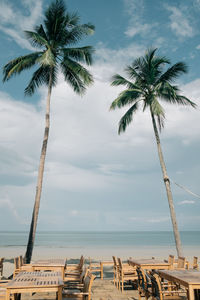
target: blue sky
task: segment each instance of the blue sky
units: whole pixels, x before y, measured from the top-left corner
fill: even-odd
[[[198,104],[200,99],[200,0],[163,1],[159,0],[150,1],[146,0],[67,0],[68,11],[78,11],[83,23],[90,22],[96,26],[95,34],[82,41],[80,45],[93,45],[96,49],[93,66],[90,68],[95,80],[94,84],[82,98],[74,94],[70,87],[66,85],[61,75],[59,82],[52,95],[51,112],[51,126],[38,226],[38,230],[172,230],[166,194],[162,178],[152,126],[148,113],[139,113],[124,135],[117,136],[117,126],[123,111],[109,112],[109,106],[121,90],[110,86],[110,77],[116,73],[123,74],[123,69],[137,57],[143,54],[148,47],[157,47],[159,55],[166,55],[174,63],[181,60],[189,65],[189,73],[179,78],[178,82],[183,94]],[[26,72],[4,84],[0,81],[0,203],[0,230],[28,230],[33,206],[38,164],[43,134],[46,89],[42,88],[31,98],[24,97],[23,92],[32,72]],[[199,187],[200,111],[189,108],[165,105],[166,115],[165,128],[161,135],[163,150],[169,175],[172,180],[172,189],[179,228],[183,230],[198,230],[200,226],[200,199],[196,198],[177,187],[173,181],[185,186],[195,193],[200,194]],[[0,62],[2,67],[12,58],[31,52],[32,48],[23,36],[23,30],[32,30],[34,26],[42,22],[44,10],[50,2],[45,0],[0,0]]]

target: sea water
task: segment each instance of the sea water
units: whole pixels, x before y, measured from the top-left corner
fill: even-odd
[[[34,255],[37,257],[64,257],[68,256],[73,257],[77,257],[82,254],[89,256],[100,258],[108,258],[114,255],[125,257],[135,256],[140,257],[149,257],[153,256],[160,257],[166,257],[169,253],[176,254],[176,251],[173,232],[165,231],[148,231],[110,232],[72,232],[62,231],[54,232],[50,231],[48,232],[37,232],[34,248]],[[11,257],[16,256],[25,252],[28,236],[28,232],[0,231],[0,256],[4,256]],[[200,231],[181,231],[181,239],[184,251],[187,256],[200,255]]]

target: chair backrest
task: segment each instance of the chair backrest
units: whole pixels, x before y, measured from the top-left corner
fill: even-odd
[[[84,283],[86,277],[87,277],[89,270],[89,268],[85,268],[85,270],[83,270],[80,276],[80,282],[83,283]]]
[[[168,262],[170,265],[171,266],[173,266],[175,261],[175,256],[173,255],[169,255]]]
[[[117,258],[118,261],[119,271],[123,271],[123,265],[121,259],[122,258]]]
[[[163,297],[161,291],[161,284],[160,279],[158,274],[154,274],[150,273],[149,275],[150,281],[151,279],[152,295],[152,299],[164,300],[163,299]]]
[[[19,257],[19,263],[20,267],[24,265],[23,259],[22,255],[20,256]]]
[[[193,269],[199,270],[197,269],[199,269],[198,262],[198,257],[194,256],[193,259]]]
[[[4,258],[0,258],[0,273],[2,277],[3,271],[3,266]]]
[[[14,264],[15,270],[18,269],[20,269],[20,266],[19,257],[15,257],[14,260]]]
[[[177,268],[185,268],[186,266],[186,258],[184,257],[178,257],[178,261]]]
[[[146,277],[144,273],[144,270],[139,267],[137,267],[136,270],[138,277],[138,285],[140,289],[145,290],[146,286],[146,282],[144,281],[146,281]]]
[[[114,267],[117,267],[118,266],[117,259],[115,256],[112,256],[114,264]]]
[[[97,278],[91,273],[89,271],[84,281],[84,285],[83,292],[89,293],[90,295],[91,291],[92,285],[95,278]]]
[[[79,268],[82,269],[84,264],[84,258],[85,257],[81,256],[79,264]]]

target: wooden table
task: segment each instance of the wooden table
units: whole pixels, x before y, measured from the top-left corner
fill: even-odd
[[[32,271],[57,271],[61,272],[63,280],[64,278],[65,271],[64,273],[65,265],[65,259],[46,259],[44,260],[40,260],[34,261],[31,263],[32,269]]]
[[[106,265],[113,265],[113,261],[100,261],[100,268],[101,280],[103,280],[103,266]]]
[[[176,282],[182,285],[188,289],[188,292],[189,300],[193,300],[195,299],[194,292],[195,289],[200,289],[200,271],[192,270],[168,270],[158,271],[160,276],[165,279],[172,282]]]
[[[63,281],[60,272],[20,272],[6,287],[6,300],[10,300],[10,295],[13,294],[29,293],[40,292],[57,292],[58,296],[58,300],[62,300],[62,295]]]
[[[131,266],[138,266],[142,268],[147,270],[156,269],[160,270],[165,269],[170,269],[171,267],[172,266],[168,263],[160,260],[154,259],[129,259],[128,262]]]

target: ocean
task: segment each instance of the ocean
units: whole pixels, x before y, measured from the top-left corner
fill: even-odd
[[[160,257],[165,257],[169,254],[176,254],[175,244],[174,240],[173,233],[168,231],[140,231],[118,232],[72,232],[62,231],[54,232],[51,231],[47,232],[37,232],[34,248],[34,256],[37,257],[78,257],[82,254],[88,257],[103,258],[109,258],[113,255],[124,257],[129,257],[133,256],[142,257],[149,257],[153,256]],[[28,236],[28,232],[2,231],[0,233],[0,256],[13,257],[25,253]],[[181,238],[184,252],[186,255],[191,257],[195,255],[198,256],[200,249],[200,231],[181,231]]]

